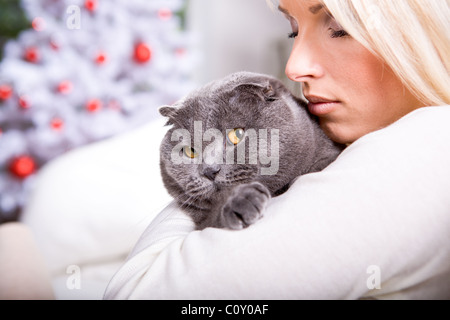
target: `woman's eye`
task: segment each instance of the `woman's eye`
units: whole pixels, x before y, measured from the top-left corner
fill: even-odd
[[[230,130],[227,135],[227,139],[231,144],[236,145],[242,141],[244,137],[245,131],[243,128],[235,128],[237,129]]]
[[[331,38],[336,38],[349,36],[349,34],[344,30],[340,30],[334,31],[336,30],[331,30]]]
[[[286,17],[290,24],[292,32],[288,34],[288,38],[296,38],[298,35],[298,25],[297,21],[293,18],[289,16],[286,16]]]
[[[188,158],[192,159],[198,157],[198,154],[195,149],[189,146],[185,146],[183,149],[184,153]]]
[[[292,32],[288,34],[288,38],[296,38],[298,36],[298,32]]]
[[[331,38],[337,38],[349,36],[349,35],[336,20],[332,17],[330,17],[329,28],[328,30],[331,32]]]

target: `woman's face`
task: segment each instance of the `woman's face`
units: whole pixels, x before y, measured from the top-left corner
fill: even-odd
[[[394,122],[408,113],[421,106],[420,102],[406,89],[390,68],[345,32],[318,0],[280,0],[279,8],[291,23],[292,31],[290,37],[294,38],[294,45],[286,69],[287,76],[293,81],[301,82],[304,95],[309,102],[309,111],[319,117],[321,126],[329,137],[333,140],[340,143],[351,143],[368,133],[382,128]]]

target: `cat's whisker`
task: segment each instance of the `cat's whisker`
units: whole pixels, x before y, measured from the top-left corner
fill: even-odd
[[[199,187],[198,187],[194,189],[190,189],[189,188],[188,193],[191,194],[195,195],[200,194],[208,188],[206,187],[201,186]]]
[[[186,207],[186,209],[194,207],[194,208],[201,209],[203,209],[198,206],[198,202],[199,198],[198,196],[189,196],[185,201],[180,204],[180,208],[185,209]]]

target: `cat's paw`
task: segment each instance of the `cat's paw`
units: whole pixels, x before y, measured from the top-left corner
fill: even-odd
[[[223,227],[233,229],[243,229],[254,223],[262,217],[263,211],[267,203],[271,196],[269,191],[265,186],[258,182],[254,182],[252,183],[240,185],[234,188],[231,195],[226,201],[221,213],[221,223]]]

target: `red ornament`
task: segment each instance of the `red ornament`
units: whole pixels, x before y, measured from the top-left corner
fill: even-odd
[[[184,57],[186,54],[186,49],[184,48],[177,48],[175,51],[176,56],[180,58]]]
[[[50,48],[55,51],[58,51],[60,47],[58,42],[53,40],[51,40],[50,43]]]
[[[97,10],[98,6],[98,1],[96,0],[86,0],[84,4],[84,5],[87,10],[92,12]]]
[[[105,52],[101,51],[99,53],[98,51],[97,57],[96,55],[95,62],[99,65],[104,64],[106,62],[107,58],[107,56]]]
[[[46,25],[45,24],[45,20],[41,17],[37,17],[33,19],[32,24],[32,28],[37,31],[42,31],[44,30]]]
[[[92,99],[87,102],[85,107],[87,111],[93,113],[99,111],[102,107],[102,102],[98,99]]]
[[[110,100],[108,103],[108,109],[116,111],[120,111],[121,109],[120,103],[116,100]]]
[[[158,10],[158,16],[161,20],[165,21],[169,20],[172,16],[173,15],[171,10],[168,8],[162,8]]]
[[[52,130],[57,131],[62,131],[62,130],[64,126],[64,121],[60,118],[53,118],[50,123],[50,126]]]
[[[30,47],[25,50],[24,57],[25,60],[31,63],[38,63],[40,60],[40,54],[37,48],[35,47]]]
[[[12,95],[12,87],[8,85],[0,85],[0,100],[8,100]]]
[[[49,44],[51,49],[55,51],[58,51],[60,49],[61,45],[61,41],[58,36],[54,35],[49,39]]]
[[[135,45],[134,52],[134,60],[139,63],[144,63],[148,62],[151,58],[152,56],[152,52],[150,48],[145,43],[141,42]]]
[[[24,109],[28,109],[32,106],[31,105],[29,101],[26,96],[23,96],[23,95],[19,97],[19,104],[20,108]]]
[[[29,156],[25,155],[21,156],[19,156],[13,159],[10,164],[9,166],[9,170],[11,174],[12,174],[18,178],[23,179],[33,174],[36,170],[36,164],[33,158]]]
[[[57,91],[62,94],[68,94],[72,92],[73,86],[72,82],[68,80],[64,80],[59,83],[57,87]]]

